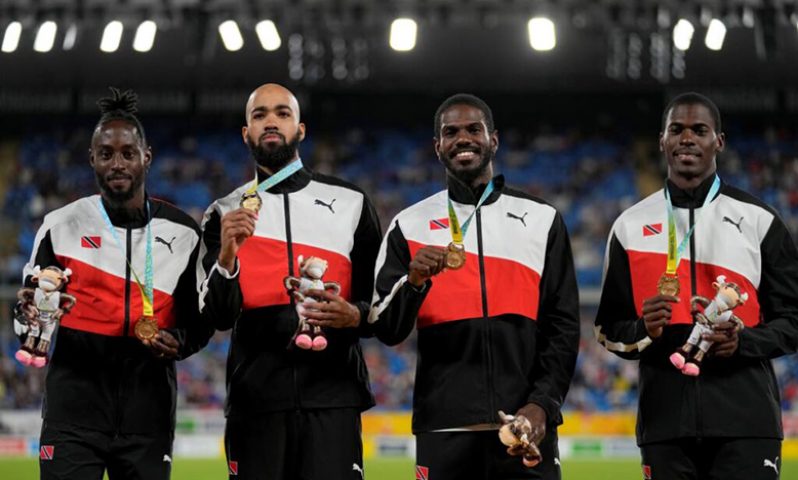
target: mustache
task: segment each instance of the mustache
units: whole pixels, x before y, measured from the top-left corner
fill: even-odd
[[[276,130],[270,130],[265,132],[258,138],[259,142],[263,141],[264,138],[269,135],[277,135],[285,144],[286,140],[286,137],[278,131]]]

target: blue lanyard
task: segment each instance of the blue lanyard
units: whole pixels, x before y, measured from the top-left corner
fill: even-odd
[[[454,243],[462,244],[468,228],[476,212],[487,199],[494,190],[494,185],[492,179],[486,187],[477,204],[474,210],[460,226],[450,195],[447,197],[448,205],[448,210],[450,222],[450,229]]]
[[[246,192],[265,191],[280,183],[297,171],[303,168],[303,164],[301,159],[297,159],[284,167],[280,170],[259,184],[255,185],[257,182],[257,174],[252,186]]]
[[[668,261],[667,272],[675,275],[677,267],[698,222],[699,217],[696,218],[692,226],[690,227],[682,241],[679,244],[677,249],[676,244],[676,231],[674,213],[666,180],[665,191],[668,220]],[[721,182],[719,176],[716,174],[712,185],[705,199],[701,208],[702,214],[708,205],[719,191]]]

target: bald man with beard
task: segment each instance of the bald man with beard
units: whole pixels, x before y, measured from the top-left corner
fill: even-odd
[[[362,190],[341,180],[311,171],[300,159],[298,148],[306,133],[296,96],[280,85],[266,84],[253,91],[247,102],[242,137],[254,160],[253,179],[212,204],[205,212],[199,266],[200,309],[218,330],[233,329],[228,359],[225,446],[230,478],[265,479],[359,479],[362,471],[361,412],[374,405],[359,339],[365,333],[377,251],[380,243],[380,228],[374,207]],[[298,258],[318,257],[328,262],[324,280],[340,283],[340,292],[313,291],[322,300],[309,304],[305,315],[313,326],[321,327],[327,348],[304,348],[296,341],[298,321],[295,299],[286,292],[285,277],[301,277]]]

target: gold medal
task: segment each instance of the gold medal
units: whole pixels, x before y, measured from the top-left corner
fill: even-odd
[[[671,275],[667,273],[663,273],[658,281],[657,288],[659,295],[677,296],[680,291],[680,284],[677,275]]]
[[[136,323],[134,329],[136,337],[142,340],[152,340],[159,331],[159,327],[157,321],[154,317],[141,317]]]
[[[258,213],[262,205],[262,201],[257,191],[252,192],[246,192],[242,195],[240,203],[241,207]]]
[[[447,268],[455,270],[460,268],[464,265],[466,261],[466,257],[464,245],[451,242],[448,246],[446,257],[446,264]]]

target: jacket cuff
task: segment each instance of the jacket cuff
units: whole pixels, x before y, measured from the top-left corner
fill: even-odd
[[[238,260],[236,257],[234,265],[234,272],[230,273],[227,269],[221,266],[218,261],[212,266],[211,274],[214,270],[220,273],[224,278],[229,279],[233,279],[237,277],[239,273],[240,269]]]

